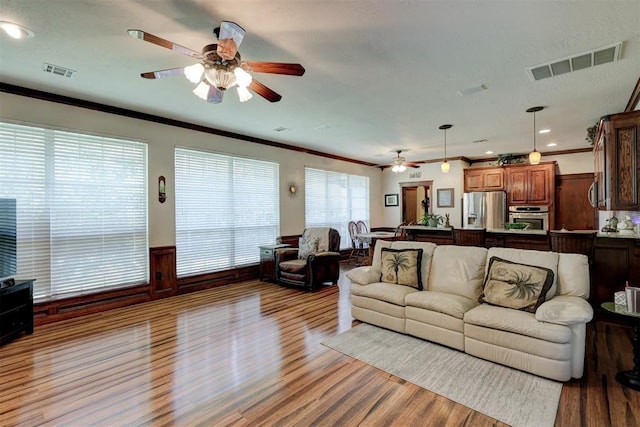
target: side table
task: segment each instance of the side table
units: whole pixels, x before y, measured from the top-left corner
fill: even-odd
[[[601,304],[602,307],[609,312],[636,319],[633,325],[633,336],[632,340],[633,350],[633,356],[634,368],[630,371],[623,371],[616,374],[616,380],[626,387],[640,391],[640,313],[633,313],[626,311],[623,307],[617,306],[612,302],[606,302]]]
[[[0,346],[5,344],[18,337],[23,333],[32,334],[34,330],[33,299],[33,283],[36,279],[28,280],[16,280],[14,285],[0,288]]]
[[[262,281],[265,279],[272,281],[276,280],[275,279],[275,250],[281,248],[291,247],[291,244],[275,244],[271,245],[267,245],[259,246],[260,252],[260,269],[259,280]]]

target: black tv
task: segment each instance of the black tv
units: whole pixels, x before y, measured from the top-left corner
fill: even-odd
[[[6,199],[0,198],[0,284],[4,283],[5,279],[16,274],[17,270],[17,224],[16,199]]]

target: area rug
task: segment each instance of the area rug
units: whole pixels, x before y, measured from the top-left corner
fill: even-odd
[[[343,333],[325,340],[322,344],[373,366],[495,419],[516,427],[540,426],[554,426],[562,384],[474,357],[433,343],[366,324],[361,324]]]

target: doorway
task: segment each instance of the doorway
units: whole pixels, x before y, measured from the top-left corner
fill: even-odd
[[[401,203],[402,209],[402,222],[409,223],[416,223],[423,218],[425,212],[432,212],[431,205],[432,196],[431,195],[432,181],[417,181],[413,182],[400,183],[402,199]]]

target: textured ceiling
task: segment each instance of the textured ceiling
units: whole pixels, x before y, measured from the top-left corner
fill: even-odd
[[[623,111],[640,74],[640,1],[540,1],[292,0],[288,1],[106,0],[1,0],[0,20],[16,22],[32,29],[37,37],[19,41],[0,35],[0,81],[7,83],[185,121],[373,163],[389,162],[398,148],[409,161],[432,160],[443,156],[441,123],[454,124],[447,134],[447,154],[451,157],[487,158],[487,149],[497,153],[528,153],[533,145],[533,117],[524,110],[537,104],[547,107],[537,114],[537,128],[550,128],[552,132],[536,137],[540,152],[588,148],[585,130],[603,115]],[[257,74],[253,76],[283,96],[281,102],[271,104],[259,96],[240,104],[233,89],[221,104],[209,104],[190,93],[194,85],[181,76],[149,81],[138,77],[141,72],[191,65],[194,59],[127,36],[127,29],[140,29],[198,51],[206,44],[216,43],[212,31],[222,19],[237,22],[248,31],[239,50],[244,60],[302,63],[307,72],[303,77]],[[530,80],[526,68],[623,41],[622,60],[538,81]],[[42,72],[44,62],[76,70],[77,74],[70,79]],[[462,97],[457,92],[483,84],[489,89]],[[556,142],[556,147],[546,148],[548,142]]]

